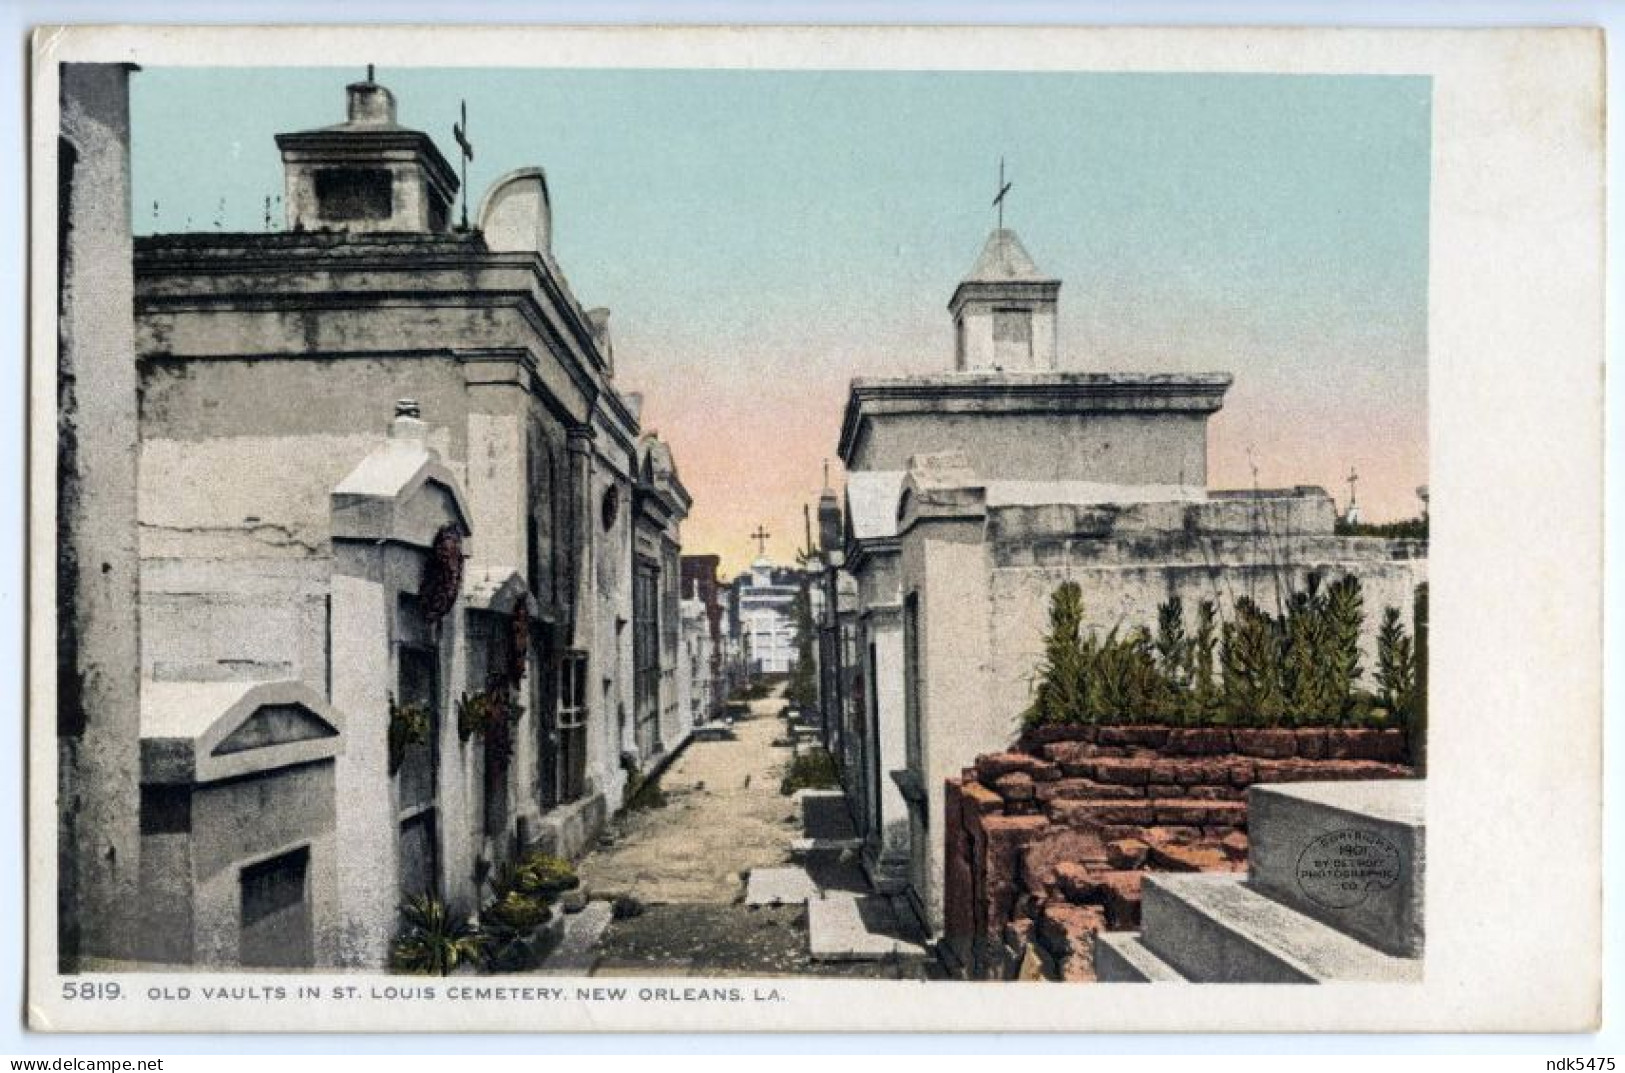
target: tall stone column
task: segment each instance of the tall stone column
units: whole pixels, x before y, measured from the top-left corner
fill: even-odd
[[[70,971],[85,959],[122,959],[131,956],[139,877],[139,781],[140,703],[137,513],[138,422],[130,216],[128,64],[64,64],[61,68],[62,127],[59,148],[59,216],[57,573],[58,899],[59,961]]]
[[[566,443],[571,484],[568,561],[572,574],[570,619],[572,623],[571,646],[584,650],[591,650],[592,629],[594,540],[592,500],[592,462],[594,430],[586,424],[569,428]]]
[[[589,706],[586,762],[588,774],[605,769],[613,760],[596,754],[604,748],[604,723],[594,726],[592,720],[613,720],[616,713],[600,711],[598,692],[592,685],[604,674],[599,661],[608,657],[596,642],[598,604],[594,594],[596,560],[595,553],[593,495],[593,449],[594,431],[590,425],[577,425],[567,431],[566,449],[570,488],[568,529],[570,578],[569,643],[572,648],[589,653],[587,698]],[[551,668],[544,668],[542,673],[551,673]]]

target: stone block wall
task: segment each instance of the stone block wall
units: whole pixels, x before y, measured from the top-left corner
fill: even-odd
[[[1011,751],[982,756],[945,786],[944,954],[972,979],[1048,978],[1069,981],[1093,981],[1093,937],[1097,932],[1138,928],[1141,880],[1148,871],[1245,871],[1248,853],[1246,790],[1253,784],[1413,777],[1404,733],[1396,728],[1044,727],[1027,732]]]

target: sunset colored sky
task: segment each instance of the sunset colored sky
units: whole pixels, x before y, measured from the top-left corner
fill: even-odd
[[[582,304],[612,308],[619,386],[645,394],[645,423],[669,441],[696,505],[684,529],[685,550],[721,552],[731,573],[755,554],[749,534],[759,522],[772,531],[768,555],[787,562],[800,542],[802,505],[818,495],[822,459],[833,458],[849,378],[947,370],[953,362],[947,300],[995,223],[991,201],[1002,154],[1014,185],[1005,217],[1043,270],[1062,279],[1059,334],[1063,369],[1232,372],[1236,383],[1210,426],[1210,486],[1284,485],[1322,484],[1344,504],[1351,465],[1368,521],[1414,516],[1427,474],[1426,375],[1430,80],[1358,76],[379,69],[378,78],[397,94],[400,122],[430,132],[447,152],[459,101],[466,99],[476,158],[469,171],[473,203],[495,177],[522,165],[545,167],[553,200],[555,256]],[[143,69],[133,80],[133,194],[135,231],[258,230],[282,177],[273,135],[342,121],[345,83],[363,74],[359,66],[324,69]]]

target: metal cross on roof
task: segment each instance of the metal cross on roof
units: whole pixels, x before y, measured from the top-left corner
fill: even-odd
[[[766,540],[770,538],[771,534],[767,531],[763,525],[759,524],[756,529],[751,535],[751,539],[756,540],[759,547],[758,553],[760,557],[765,557],[765,546]]]
[[[463,231],[468,231],[468,183],[467,172],[468,164],[474,157],[474,148],[468,137],[468,130],[466,106],[466,100],[460,102],[460,121],[454,124],[453,130],[455,139],[460,149],[462,176],[462,193],[461,226]]]
[[[1003,226],[1004,202],[1013,185],[1012,181],[1008,183],[1005,178],[1005,161],[1001,155],[999,175],[999,190],[992,204],[998,208],[998,227],[1002,232]]]

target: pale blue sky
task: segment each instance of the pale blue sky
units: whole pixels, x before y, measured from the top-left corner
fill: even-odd
[[[777,533],[798,530],[801,496],[817,491],[819,458],[832,453],[848,376],[945,369],[952,359],[945,304],[994,222],[990,203],[1002,154],[1014,183],[1007,216],[1043,270],[1062,279],[1060,342],[1065,367],[1234,372],[1237,384],[1213,428],[1213,485],[1250,484],[1249,445],[1264,484],[1320,483],[1340,494],[1349,465],[1362,469],[1361,497],[1375,517],[1414,514],[1413,487],[1426,481],[1426,316],[1431,82],[1421,77],[1237,75],[379,69],[377,77],[397,94],[401,122],[430,132],[447,152],[459,100],[467,99],[476,157],[469,175],[474,202],[495,176],[521,165],[545,166],[554,200],[555,254],[583,304],[611,306],[625,388],[649,390],[651,420],[672,440],[697,500],[695,528],[729,554],[759,513]],[[260,230],[266,197],[282,191],[274,133],[338,123],[358,66],[327,69],[145,69],[133,80],[135,230]],[[782,449],[731,469],[705,442],[721,420],[737,433],[735,457],[769,434]]]

